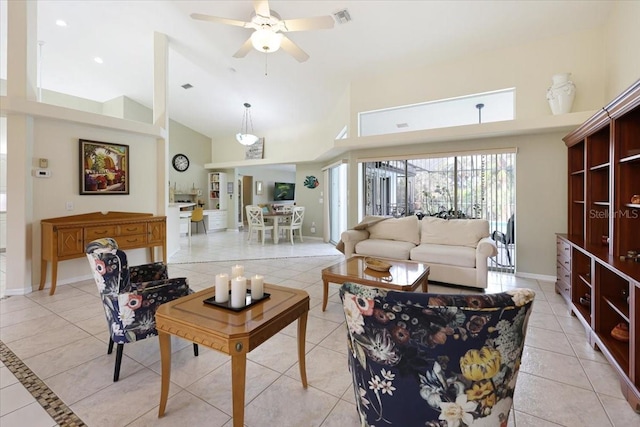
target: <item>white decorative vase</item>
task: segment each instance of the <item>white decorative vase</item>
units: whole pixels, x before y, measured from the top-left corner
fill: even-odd
[[[576,88],[574,83],[570,80],[569,80],[571,73],[560,73],[552,76],[553,84],[548,88],[546,96],[553,114],[556,115],[568,113],[571,111],[572,106],[575,96]]]

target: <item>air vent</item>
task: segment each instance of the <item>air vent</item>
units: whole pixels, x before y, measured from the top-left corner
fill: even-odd
[[[333,14],[334,20],[339,24],[344,24],[349,22],[352,20],[350,15],[347,9],[343,9]]]
[[[409,127],[408,123],[398,123],[396,124],[397,128],[407,128]]]
[[[187,89],[189,89],[193,87],[191,84],[187,83],[181,86],[181,87],[186,90]]]

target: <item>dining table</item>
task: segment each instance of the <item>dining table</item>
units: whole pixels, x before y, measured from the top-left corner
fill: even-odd
[[[274,229],[273,230],[273,240],[274,244],[279,244],[279,224],[281,219],[286,219],[290,220],[293,214],[292,212],[273,212],[275,213],[263,214],[263,219],[267,220],[272,220]]]

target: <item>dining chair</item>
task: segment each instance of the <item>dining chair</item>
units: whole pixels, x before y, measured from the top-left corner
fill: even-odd
[[[305,207],[296,206],[292,208],[292,214],[290,223],[280,226],[280,228],[289,234],[291,244],[294,244],[293,234],[294,236],[294,230],[298,230],[298,235],[301,242],[303,242],[302,233],[302,226],[304,218]]]
[[[507,425],[524,348],[526,331],[535,294],[531,289],[515,288],[498,294],[437,294],[393,291],[345,282],[339,291],[346,319],[349,369],[351,373],[356,406],[362,426],[376,425],[409,427],[440,426],[465,426],[476,425],[502,427]]]
[[[253,231],[257,231],[258,235],[257,238],[259,238],[261,232],[262,236],[262,243],[264,246],[265,238],[265,232],[270,230],[273,238],[274,226],[265,224],[263,214],[263,210],[260,206],[248,205],[246,207],[247,219],[249,226],[249,234],[248,239],[250,242],[252,235]]]
[[[198,232],[200,222],[201,223],[202,223],[205,233],[206,234],[207,234],[206,225],[205,226],[204,215],[204,209],[201,207],[197,207],[193,209],[191,217],[191,224],[196,223],[196,232]]]
[[[128,265],[126,253],[119,249],[115,240],[110,237],[91,241],[85,251],[103,304],[110,335],[107,354],[111,354],[115,343],[117,348],[113,379],[114,383],[118,381],[123,352],[124,344],[141,340],[157,335],[155,320],[155,312],[160,305],[192,293],[186,277],[168,279],[167,264],[159,262],[130,267]],[[198,357],[198,345],[193,344],[194,355]]]

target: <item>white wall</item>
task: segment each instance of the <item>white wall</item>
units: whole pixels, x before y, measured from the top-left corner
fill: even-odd
[[[56,92],[43,89],[42,92],[42,102],[48,104],[84,111],[99,114],[103,114],[103,105],[102,103],[87,99]]]
[[[194,187],[201,190],[201,194],[198,198],[207,203],[208,173],[209,171],[204,168],[205,164],[210,162],[210,153],[211,139],[206,136],[192,130],[177,122],[170,120],[169,127],[169,161],[172,161],[174,155],[180,153],[184,154],[190,159],[190,166],[185,172],[179,172],[169,165],[169,179],[171,186],[175,186],[179,191],[189,191]]]
[[[297,165],[296,172],[296,201],[298,206],[306,206],[302,235],[322,238],[324,229],[323,212],[324,206],[327,201],[324,194],[322,194],[324,186],[324,175],[321,169],[323,165],[316,163],[306,163]],[[303,185],[307,176],[315,176],[318,180],[320,185],[314,189],[307,188]],[[312,234],[310,230],[312,222],[316,224],[316,232]],[[319,200],[322,199],[322,204]]]
[[[605,92],[607,101],[614,98],[640,78],[640,1],[618,1],[615,6],[604,30],[605,42],[604,54],[602,59],[606,65],[606,83]]]

